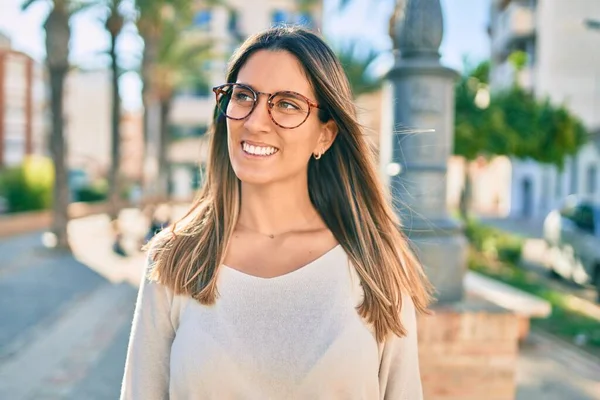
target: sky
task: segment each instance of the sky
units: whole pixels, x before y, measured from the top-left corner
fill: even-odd
[[[489,57],[489,41],[486,31],[489,8],[489,0],[441,0],[444,16],[444,37],[440,51],[442,55],[442,63],[456,69],[462,69],[464,56],[473,62]],[[324,13],[323,33],[332,42],[342,41],[346,38],[360,38],[376,49],[389,49],[391,45],[387,33],[388,19],[393,7],[393,0],[352,0],[351,4],[341,13],[336,10],[338,0],[325,0]],[[41,62],[44,57],[44,34],[42,25],[49,9],[45,1],[38,1],[26,12],[20,12],[20,4],[25,0],[0,0],[0,31],[11,37],[13,47],[30,55]],[[108,58],[104,53],[108,46],[108,35],[104,32],[98,11],[88,11],[74,18],[72,26],[71,59],[73,64],[86,67],[108,64]],[[126,67],[133,68],[139,56],[142,45],[133,28],[129,27],[119,41],[119,52]],[[139,93],[142,86],[135,72],[125,73],[121,81],[123,88],[124,106],[130,109],[140,107]],[[382,68],[389,67],[390,59],[382,59]]]

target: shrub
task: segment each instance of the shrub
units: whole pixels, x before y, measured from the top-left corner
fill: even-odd
[[[520,237],[506,233],[498,229],[488,226],[483,225],[471,219],[467,221],[465,233],[472,246],[478,251],[489,257],[495,258],[502,262],[517,263],[521,260],[523,241]]]
[[[76,190],[76,197],[77,201],[84,202],[93,202],[106,200],[108,193],[108,186],[105,180],[99,180],[90,185],[84,186]]]
[[[20,212],[47,209],[51,207],[52,202],[54,179],[54,171],[51,159],[41,157],[31,156],[26,158],[22,164],[18,166],[5,169],[0,172],[0,195],[8,201],[8,212]]]

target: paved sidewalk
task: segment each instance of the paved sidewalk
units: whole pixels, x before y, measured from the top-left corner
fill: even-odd
[[[112,254],[108,220],[105,216],[94,216],[73,222],[69,228],[75,255],[74,261],[64,257],[45,257],[44,268],[62,276],[53,281],[51,275],[44,277],[46,286],[53,285],[63,292],[69,288],[58,285],[65,281],[72,286],[87,288],[76,295],[69,295],[60,307],[47,318],[42,318],[35,324],[20,324],[15,334],[5,339],[9,344],[0,342],[0,349],[13,348],[2,357],[0,351],[0,399],[20,400],[57,399],[90,400],[117,399],[119,393],[131,320],[137,289],[144,263],[143,254],[125,258]],[[521,350],[517,374],[518,388],[517,400],[600,400],[600,361],[569,349],[562,344],[539,334],[533,334],[530,341]],[[0,268],[0,306],[11,306],[4,282],[10,281],[14,291],[22,285],[29,286],[33,280],[14,278],[27,276],[33,279],[40,273],[35,265],[22,265],[14,254],[10,263],[4,262],[6,251],[28,253],[27,246],[36,241],[29,236],[13,240],[13,245],[7,247],[8,242],[0,241],[0,263],[6,272]],[[46,300],[32,294],[30,298],[24,297],[21,301],[42,304]],[[0,323],[11,322],[9,318],[2,320],[0,310]],[[67,262],[70,268],[57,268]],[[19,337],[26,338],[26,343],[17,341]],[[30,307],[29,303],[18,307]]]

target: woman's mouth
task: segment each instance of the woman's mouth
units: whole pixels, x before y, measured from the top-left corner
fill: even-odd
[[[262,145],[255,145],[249,144],[245,142],[242,142],[242,150],[247,154],[253,156],[264,157],[268,157],[278,152],[280,150],[272,146]]]

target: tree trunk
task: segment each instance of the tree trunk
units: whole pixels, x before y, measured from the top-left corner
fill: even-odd
[[[142,183],[143,191],[146,196],[150,195],[152,191],[152,180],[156,178],[153,170],[149,170],[149,166],[153,165],[153,157],[157,156],[152,150],[157,146],[152,146],[152,142],[156,143],[157,139],[153,132],[157,131],[150,126],[152,119],[150,115],[156,103],[155,95],[152,89],[152,69],[157,57],[157,46],[156,41],[152,35],[143,35],[144,45],[141,67],[142,91],[142,100],[144,109],[143,122],[143,133],[144,143],[143,156]]]
[[[116,51],[117,36],[111,33],[111,44],[110,51],[112,75],[112,93],[111,138],[111,166],[109,176],[109,181],[110,189],[109,193],[110,209],[109,213],[111,220],[117,218],[121,201],[121,181],[119,173],[121,157],[120,144],[121,137],[120,132],[120,123],[121,117],[120,113],[121,105],[119,89],[119,78],[118,63]]]
[[[472,191],[472,183],[470,173],[470,163],[467,159],[464,162],[465,167],[464,172],[464,182],[462,190],[461,189],[459,208],[460,216],[463,221],[467,221],[469,216],[470,207]]]
[[[68,219],[68,206],[70,201],[67,166],[66,163],[67,154],[63,130],[64,126],[63,111],[63,105],[64,83],[66,75],[66,70],[50,70],[52,123],[52,129],[50,139],[50,147],[55,173],[55,181],[53,197],[53,212],[52,231],[55,235],[57,240],[56,245],[57,248],[69,250],[69,245],[67,231]]]
[[[160,105],[160,137],[158,149],[158,193],[160,198],[166,200],[169,196],[169,181],[170,171],[167,158],[168,148],[170,143],[169,122],[169,118],[172,102],[171,98],[161,100]]]
[[[47,56],[46,61],[50,78],[52,125],[50,137],[50,149],[54,167],[55,179],[53,198],[53,217],[51,229],[55,236],[57,248],[69,250],[67,227],[69,219],[68,210],[70,199],[67,164],[67,150],[64,135],[64,118],[63,114],[64,86],[69,67],[68,59],[70,38],[69,15],[67,10],[55,7],[50,13],[44,25],[46,33],[46,50]]]

